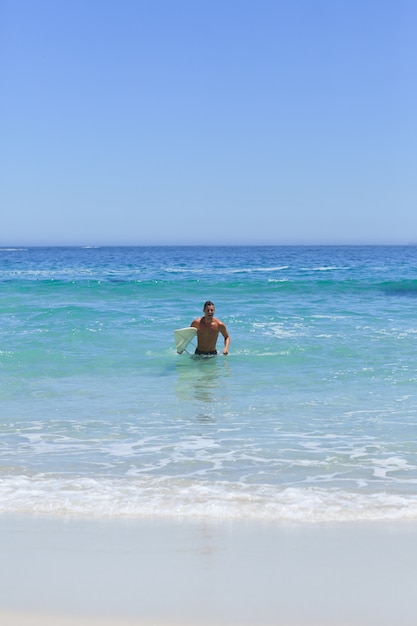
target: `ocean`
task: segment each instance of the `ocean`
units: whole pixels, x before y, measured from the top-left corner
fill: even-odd
[[[261,520],[271,522],[417,520],[417,246],[284,246],[160,247],[25,247],[0,249],[0,513],[33,514],[67,517],[151,519]],[[217,317],[225,323],[231,336],[230,354],[207,358],[176,354],[173,332],[200,316],[206,299],[214,300]]]

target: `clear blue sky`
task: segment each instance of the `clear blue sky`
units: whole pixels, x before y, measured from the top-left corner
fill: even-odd
[[[404,243],[417,242],[417,4],[414,0],[65,0],[0,0],[0,143],[0,245],[87,244],[189,244]]]

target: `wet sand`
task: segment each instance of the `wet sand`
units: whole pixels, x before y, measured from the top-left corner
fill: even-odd
[[[417,606],[415,602],[415,583],[417,579],[417,524],[408,522],[358,523],[288,525],[239,522],[191,522],[182,520],[108,521],[4,516],[0,517],[0,547],[2,558],[0,573],[0,623],[9,626],[85,626],[103,626],[187,624],[226,626],[237,624],[295,626],[370,626],[379,625],[414,626],[417,622]]]

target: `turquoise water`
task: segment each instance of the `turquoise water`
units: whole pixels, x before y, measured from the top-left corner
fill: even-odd
[[[0,248],[0,512],[27,512],[104,517],[178,517],[314,521],[417,518],[417,366],[417,247],[291,247]],[[215,301],[217,317],[226,323],[232,340],[229,355],[198,359],[188,354],[176,355],[172,330],[189,325],[199,314],[206,298]]]

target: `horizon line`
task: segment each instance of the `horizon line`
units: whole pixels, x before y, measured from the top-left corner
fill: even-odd
[[[417,246],[417,242],[364,242],[358,243],[346,242],[342,243],[316,242],[267,243],[262,243],[12,243],[0,243],[0,250],[15,250],[27,248],[77,248],[88,249],[111,248],[157,247],[251,247],[412,247]]]

